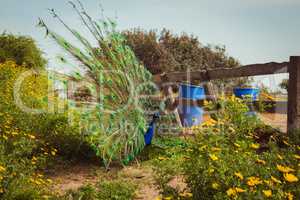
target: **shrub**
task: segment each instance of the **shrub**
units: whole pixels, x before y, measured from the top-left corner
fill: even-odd
[[[276,137],[272,134],[263,140],[259,134],[255,133],[257,128],[263,129],[267,132],[271,132],[270,127],[261,125],[261,122],[248,124],[245,119],[250,118],[245,115],[246,110],[243,109],[242,102],[232,99],[223,100],[225,111],[232,110],[232,113],[228,113],[220,112],[216,121],[211,121],[197,129],[195,138],[191,143],[189,154],[190,161],[184,163],[184,170],[187,177],[187,182],[193,194],[194,199],[284,199],[300,199],[299,177],[300,177],[298,162],[300,158],[299,154],[300,146],[290,141],[284,136]],[[222,130],[224,120],[232,127]],[[281,147],[278,146],[278,142],[285,144]],[[267,149],[262,145],[267,145]]]
[[[147,31],[139,29],[134,29],[122,32],[126,38],[126,44],[131,47],[137,57],[152,74],[156,74],[167,73],[177,71],[185,72],[189,70],[193,71],[198,70],[225,68],[231,68],[237,67],[241,64],[235,59],[227,55],[225,47],[221,46],[204,45],[200,43],[199,39],[195,36],[184,33],[180,35],[174,35],[171,31],[164,29],[159,33],[153,30]],[[249,82],[251,80],[247,78],[236,78],[238,79],[219,80],[213,81],[216,85],[230,87]]]
[[[32,38],[25,36],[16,36],[11,34],[3,33],[1,34],[0,35],[0,62],[4,62],[9,60],[13,61],[19,65],[23,65],[27,68],[38,68],[40,69],[45,67],[46,61],[42,56],[42,52],[38,48],[35,42]]]
[[[114,200],[129,200],[134,199],[135,191],[135,186],[129,182],[127,182],[120,180],[117,180],[113,181],[104,181],[95,186],[89,185],[84,186],[80,188],[76,191],[69,191],[65,196],[60,198],[64,199],[85,200],[109,200],[107,199]]]
[[[23,111],[15,105],[13,93],[14,84],[21,73],[29,70],[24,66],[17,65],[13,62],[9,61],[4,63],[0,64],[0,197],[4,199],[39,199],[38,196],[42,199],[42,195],[47,194],[47,186],[52,180],[46,180],[43,175],[37,172],[42,170],[51,164],[57,154],[70,156],[72,154],[76,156],[80,149],[83,140],[78,128],[68,125],[67,113],[55,113],[51,114],[47,113],[39,114],[35,114]],[[31,108],[39,108],[47,110],[48,100],[55,104],[57,100],[45,99],[48,92],[48,80],[46,75],[42,75],[36,74],[25,79],[21,86],[20,95],[24,103]]]

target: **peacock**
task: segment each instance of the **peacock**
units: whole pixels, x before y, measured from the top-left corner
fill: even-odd
[[[158,92],[156,86],[152,82],[152,74],[139,62],[134,53],[125,43],[125,38],[116,28],[116,21],[109,18],[102,17],[102,19],[96,21],[88,14],[80,1],[71,1],[70,4],[79,17],[84,26],[88,31],[96,42],[96,46],[77,31],[67,25],[54,9],[49,10],[53,17],[59,21],[78,41],[81,47],[76,46],[60,35],[50,29],[41,18],[38,25],[46,30],[46,35],[50,37],[81,66],[80,68],[68,63],[67,59],[63,57],[59,59],[72,68],[72,77],[77,80],[83,80],[87,77],[93,82],[90,88],[97,96],[94,108],[88,110],[80,111],[80,119],[88,128],[86,137],[98,156],[101,157],[107,167],[115,160],[119,161],[126,165],[137,155],[142,151],[146,143],[149,144],[149,140],[145,141],[147,135],[154,133],[150,129],[154,127],[152,122],[148,130],[148,124],[149,108],[155,107],[153,102],[150,97]],[[143,134],[147,131],[148,134]]]

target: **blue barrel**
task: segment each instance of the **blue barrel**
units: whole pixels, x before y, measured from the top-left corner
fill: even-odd
[[[251,97],[252,101],[254,101],[258,100],[258,98],[260,91],[258,88],[234,88],[234,95],[237,97],[242,99],[249,98]],[[248,103],[249,111],[248,113],[247,111],[247,115],[250,115],[255,116],[256,114],[254,107],[252,102],[251,101],[249,105]]]
[[[257,88],[234,88],[234,92],[235,96],[243,99],[243,98],[247,97],[251,97],[253,101],[257,100],[259,95],[259,91],[261,91]]]
[[[204,112],[202,108],[201,107],[187,104],[181,104],[178,106],[178,110],[182,125],[185,127],[189,127],[193,126],[198,125],[202,122],[203,118],[203,114]],[[196,100],[200,100],[205,98],[205,92],[203,87],[185,84],[181,84],[179,88],[179,98]]]

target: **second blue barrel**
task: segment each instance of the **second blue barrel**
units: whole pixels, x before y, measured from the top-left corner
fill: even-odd
[[[249,112],[248,111],[247,115],[256,115],[255,109],[253,103],[254,101],[258,100],[258,98],[260,91],[258,88],[234,88],[234,95],[239,98],[243,99],[247,98],[251,99],[252,102],[248,102]]]
[[[201,107],[187,103],[180,103],[178,107],[178,111],[180,116],[181,122],[184,127],[189,127],[193,126],[198,125],[202,122],[204,110]],[[205,99],[205,92],[203,87],[199,86],[192,85],[186,84],[181,84],[179,88],[179,98],[186,99],[196,100],[200,100]]]

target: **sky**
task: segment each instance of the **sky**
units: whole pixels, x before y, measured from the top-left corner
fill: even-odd
[[[224,1],[216,0],[81,0],[90,14],[96,19],[101,19],[101,4],[104,10],[104,15],[110,17],[117,17],[118,27],[119,30],[130,29],[138,27],[146,30],[153,29],[160,30],[164,28],[170,29],[175,33],[179,34],[183,32],[197,36],[202,44],[225,45],[228,55],[232,56],[239,60],[242,64],[263,63],[272,61],[279,62],[288,61],[290,55],[300,55],[300,0],[228,0]],[[28,0],[24,1],[16,0],[0,0],[0,32],[6,31],[13,34],[26,35],[33,37],[49,61],[49,66],[61,71],[61,68],[54,62],[56,55],[61,54],[62,50],[49,38],[45,38],[45,34],[44,30],[36,27],[39,18],[42,18],[52,29],[73,41],[75,41],[71,36],[56,20],[52,18],[47,9],[54,8],[71,27],[81,30],[83,26],[69,4],[64,0]],[[256,78],[256,80],[261,80],[266,85],[274,88],[285,75],[279,75],[266,77]]]

